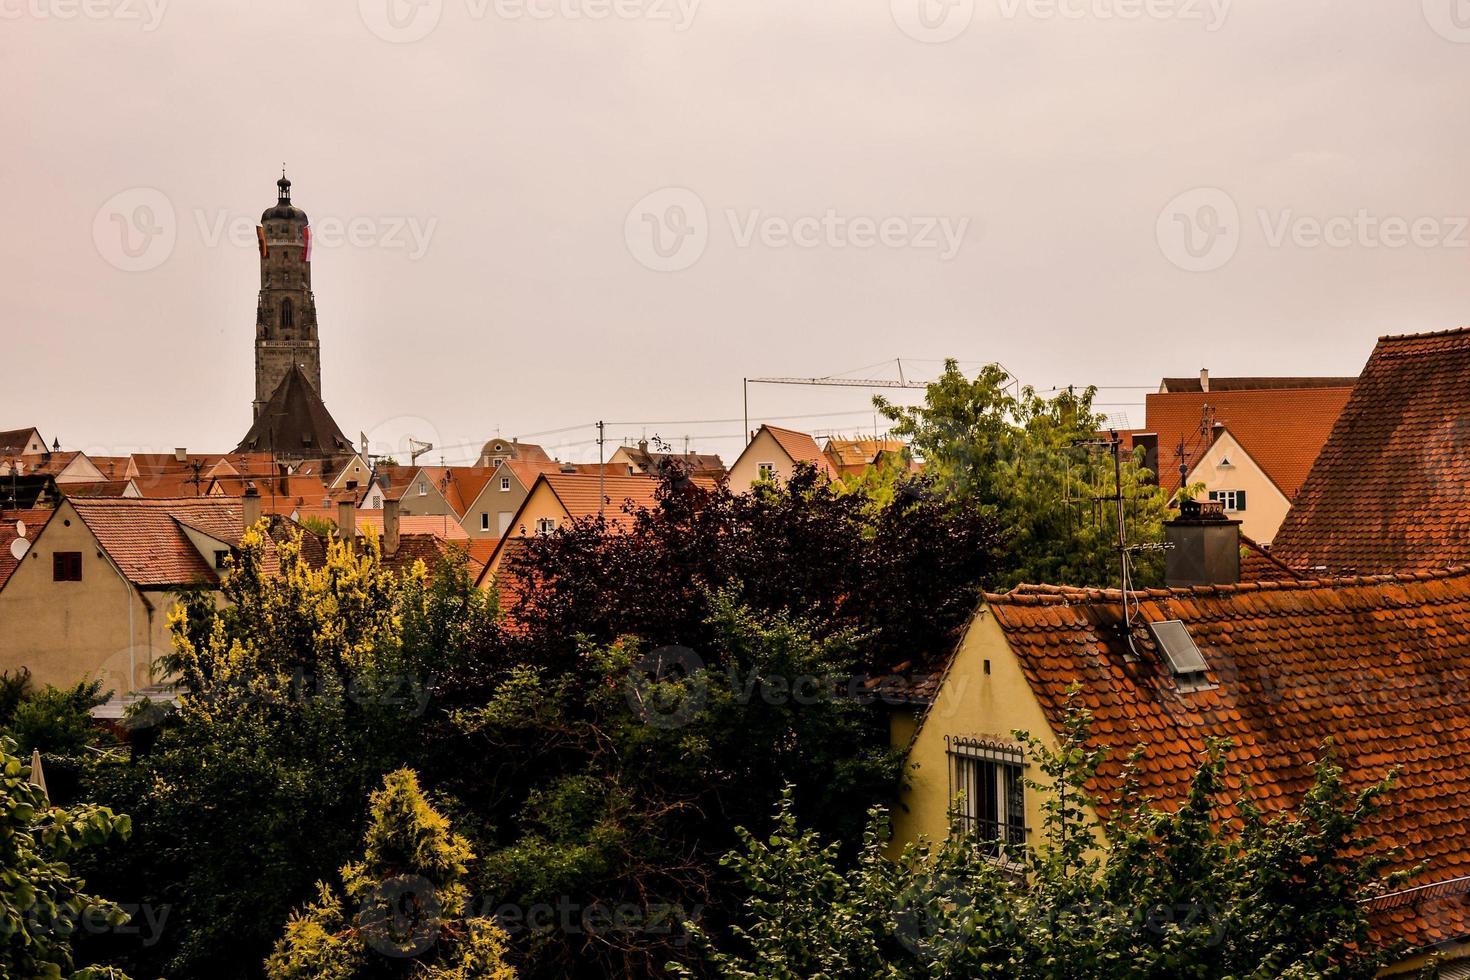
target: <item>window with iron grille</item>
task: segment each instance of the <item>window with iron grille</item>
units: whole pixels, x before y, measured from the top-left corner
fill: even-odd
[[[988,855],[997,860],[1014,859],[1026,844],[1024,755],[1019,748],[977,739],[946,737],[950,774],[950,794],[953,823],[957,831],[976,836]]]

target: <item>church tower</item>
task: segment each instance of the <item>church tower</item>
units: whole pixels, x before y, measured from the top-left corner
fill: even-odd
[[[311,285],[311,231],[306,213],[291,204],[291,183],[283,174],[278,183],[278,202],[263,213],[258,231],[261,277],[256,326],[255,391],[252,416],[258,420],[261,411],[293,367],[299,367],[319,395],[320,391],[320,357],[316,311]]]

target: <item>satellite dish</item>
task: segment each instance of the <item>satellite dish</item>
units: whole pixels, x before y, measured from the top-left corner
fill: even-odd
[[[31,543],[26,539],[18,537],[11,542],[10,551],[13,558],[17,561],[22,560],[28,551]]]
[[[27,529],[24,521],[18,520],[15,522],[16,533],[19,538],[25,538],[27,535]]]

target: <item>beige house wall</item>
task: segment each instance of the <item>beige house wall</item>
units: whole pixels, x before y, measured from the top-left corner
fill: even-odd
[[[462,521],[463,528],[472,539],[498,539],[508,530],[511,519],[527,497],[528,489],[510,469],[502,464],[497,464],[496,472],[467,509]],[[500,487],[502,477],[510,480],[510,490],[501,491]],[[488,521],[488,529],[481,528]]]
[[[371,478],[371,471],[359,455],[354,454],[338,473],[328,486],[328,490],[336,490],[345,488],[349,482],[355,481],[357,487],[365,489]]]
[[[1229,516],[1242,521],[1241,533],[1264,545],[1272,542],[1290,507],[1290,502],[1269,477],[1228,431],[1222,433],[1188,475],[1187,483],[1203,483],[1207,490],[1246,490],[1247,510],[1230,512]]]
[[[401,516],[451,516],[457,524],[460,518],[447,501],[435,481],[424,473],[418,472],[399,498]],[[358,510],[381,510],[383,499],[391,499],[380,483],[374,482],[365,494]],[[422,483],[426,492],[421,495],[418,489]]]
[[[731,467],[729,474],[729,485],[734,492],[743,492],[758,481],[760,463],[773,463],[777,478],[782,481],[789,480],[795,468],[794,461],[767,430],[761,429]]]
[[[63,503],[0,593],[0,670],[31,669],[35,685],[71,686],[85,679],[102,678],[105,688],[121,693],[147,686],[151,682],[150,663],[171,648],[166,620],[176,598],[168,592],[141,592],[124,580],[68,503]],[[58,552],[80,552],[83,578],[80,582],[53,582],[53,555]]]
[[[921,838],[936,842],[948,836],[950,824],[950,765],[946,736],[977,738],[1005,744],[1019,744],[1012,732],[1028,732],[1049,748],[1056,748],[1056,738],[1001,630],[987,608],[982,608],[969,626],[936,697],[910,740],[901,741],[912,727],[896,717],[890,729],[897,748],[908,747],[908,786],[893,816],[892,853]],[[1042,823],[1041,794],[1028,786],[1025,798],[1028,843],[1038,844]],[[1027,779],[1043,779],[1034,759],[1027,759]]]

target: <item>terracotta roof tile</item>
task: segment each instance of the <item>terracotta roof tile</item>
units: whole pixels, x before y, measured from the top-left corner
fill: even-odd
[[[809,434],[773,426],[767,424],[762,426],[776,441],[782,449],[793,461],[809,463],[815,466],[818,472],[834,478],[837,474],[829,460],[821,451],[813,437]]]
[[[1470,329],[1380,339],[1332,434],[1273,542],[1273,553],[1293,567],[1324,567],[1331,572],[1379,572],[1441,568],[1470,561]]]
[[[122,573],[140,589],[215,583],[219,580],[210,562],[195,548],[183,528],[191,527],[232,546],[238,543],[244,526],[240,499],[220,498],[149,499],[92,498],[70,500],[72,507]]]
[[[1296,495],[1353,391],[1350,387],[1280,388],[1216,391],[1213,381],[1210,393],[1151,393],[1146,396],[1147,431],[1158,434],[1159,484],[1171,494],[1180,484],[1178,449],[1182,443],[1186,465],[1192,469],[1215,439],[1217,429],[1200,430],[1207,408],[1213,421],[1229,431],[1289,500]]]
[[[1182,800],[1208,737],[1229,737],[1228,766],[1237,782],[1247,781],[1267,813],[1293,806],[1312,782],[1312,761],[1330,738],[1351,789],[1362,788],[1399,767],[1398,782],[1368,829],[1381,837],[1378,848],[1406,847],[1401,867],[1427,862],[1427,872],[1414,883],[1442,882],[1470,874],[1470,713],[1463,709],[1470,673],[1470,572],[1460,571],[1314,582],[1271,583],[1143,592],[1138,612],[1143,621],[1183,620],[1208,663],[1214,688],[1182,694],[1145,629],[1138,632],[1139,658],[1131,662],[1121,629],[1118,592],[1031,586],[987,597],[988,609],[1004,632],[1051,725],[1063,722],[1067,688],[1077,682],[1094,720],[1093,738],[1114,750],[1099,772],[1094,789],[1105,796],[1118,792],[1127,752],[1139,744],[1141,790],[1170,806]],[[1470,935],[1470,903],[1425,914],[1373,915],[1378,938],[1402,938],[1417,947]]]
[[[2,588],[19,565],[19,561],[12,552],[11,548],[16,539],[20,537],[19,531],[23,525],[26,540],[33,542],[49,521],[54,512],[49,509],[32,509],[28,510],[11,510],[0,512],[0,588]]]

